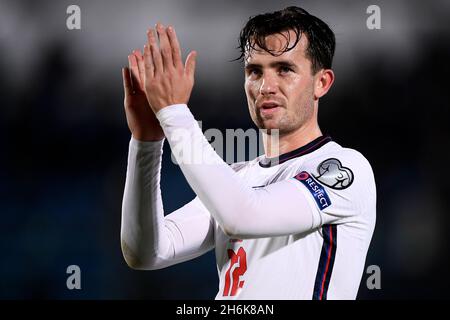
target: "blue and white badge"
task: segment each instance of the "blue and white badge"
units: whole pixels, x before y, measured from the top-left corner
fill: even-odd
[[[329,197],[326,191],[322,185],[316,181],[312,175],[305,171],[303,171],[293,177],[302,183],[310,192],[313,196],[320,210],[322,210],[330,206],[331,202]]]

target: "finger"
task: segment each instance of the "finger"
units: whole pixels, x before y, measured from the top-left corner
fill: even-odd
[[[162,24],[158,23],[157,26],[157,31],[159,39],[159,45],[163,63],[164,70],[168,69],[173,68],[172,51],[172,50],[168,37],[166,30]]]
[[[144,44],[144,58],[143,58],[145,77],[146,79],[150,79],[154,77],[154,65],[151,52],[149,47],[147,43],[145,46]]]
[[[154,75],[156,75],[163,72],[163,64],[161,54],[157,44],[155,31],[152,29],[150,29],[147,34],[148,38],[149,49],[150,49],[152,61],[153,61]]]
[[[194,79],[194,75],[195,71],[196,63],[197,52],[195,51],[191,51],[187,57],[186,59],[185,66],[185,73],[192,79]]]
[[[167,27],[167,32],[169,40],[172,50],[172,55],[173,63],[175,68],[181,68],[183,65],[181,55],[181,51],[178,39],[175,30],[172,26]]]
[[[138,90],[141,86],[139,79],[139,71],[138,69],[136,57],[135,58],[134,54],[132,54],[128,56],[129,65],[129,69],[131,70],[131,82],[133,90],[134,92],[137,88]]]
[[[145,71],[145,67],[144,60],[143,56],[140,50],[134,50],[133,54],[136,57],[138,70],[140,83],[140,89],[143,90],[144,90]]]
[[[133,91],[131,81],[129,68],[125,67],[123,69],[122,67],[122,72],[123,84],[125,96],[131,95]]]

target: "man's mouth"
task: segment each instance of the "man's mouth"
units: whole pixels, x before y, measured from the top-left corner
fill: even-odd
[[[265,116],[266,115],[270,115],[274,113],[280,109],[281,108],[279,104],[275,102],[264,102],[258,108],[261,114],[261,115]]]

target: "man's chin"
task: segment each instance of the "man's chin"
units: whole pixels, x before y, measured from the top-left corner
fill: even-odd
[[[267,134],[268,132],[270,135],[270,131],[277,130],[279,130],[279,123],[273,119],[274,120],[270,119],[271,120],[265,120],[260,123],[259,128],[262,129],[267,130]]]

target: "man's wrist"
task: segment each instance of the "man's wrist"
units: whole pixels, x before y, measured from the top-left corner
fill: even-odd
[[[187,104],[174,104],[168,106],[161,109],[155,114],[157,118],[160,122],[161,123],[163,122],[172,116],[177,115],[190,114],[189,107],[188,109]]]

